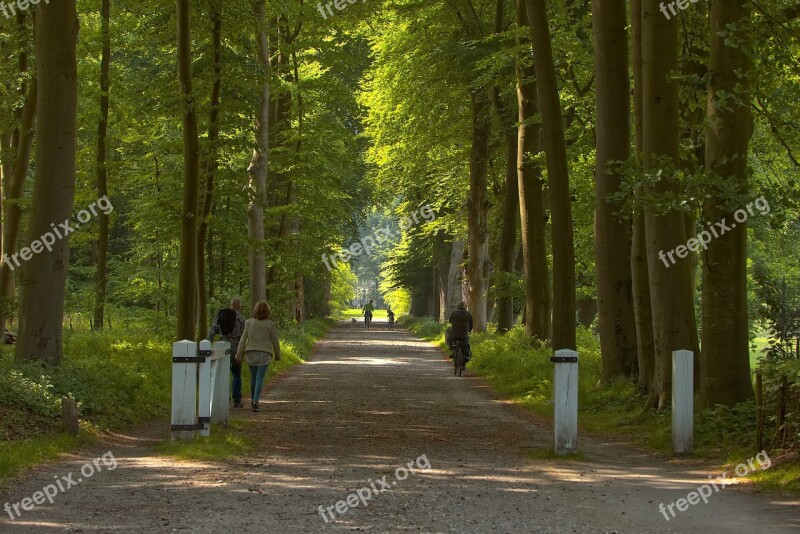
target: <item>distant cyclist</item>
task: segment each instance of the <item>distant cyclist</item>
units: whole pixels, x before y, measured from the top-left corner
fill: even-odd
[[[370,327],[371,322],[375,308],[373,304],[373,300],[371,300],[361,309],[365,319],[365,323],[366,329]]]
[[[471,359],[471,350],[469,344],[469,334],[473,329],[473,319],[471,314],[465,307],[464,302],[460,302],[455,310],[450,314],[449,321],[451,323],[450,332],[450,339],[452,342],[452,349],[457,342],[462,342],[465,346],[465,363]]]
[[[389,306],[387,309],[388,324],[389,330],[393,330],[395,326],[395,314],[391,309]]]

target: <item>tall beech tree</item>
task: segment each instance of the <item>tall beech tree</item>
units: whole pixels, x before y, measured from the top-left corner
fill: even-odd
[[[47,82],[40,84],[37,91],[36,152],[35,180],[31,200],[32,209],[28,225],[28,242],[32,243],[46,233],[54,231],[52,225],[70,219],[73,206],[76,175],[77,100],[78,96],[77,61],[78,18],[75,0],[64,0],[36,10],[34,43],[36,78]],[[69,235],[53,244],[52,250],[42,250],[25,261],[21,278],[19,336],[15,356],[18,361],[37,360],[58,366],[62,357],[62,327],[67,269],[69,261]]]
[[[625,0],[592,0],[592,12],[597,102],[595,185],[596,201],[594,230],[599,323],[602,363],[602,377],[607,380],[619,375],[633,376],[637,370],[636,351],[636,334],[632,295],[631,264],[631,226],[629,221],[616,214],[617,209],[608,196],[620,192],[621,177],[618,165],[630,157],[630,94],[627,22],[627,9]]]
[[[685,214],[667,202],[679,194],[676,178],[679,157],[678,86],[672,74],[678,68],[678,47],[677,18],[666,19],[659,10],[659,2],[655,0],[644,0],[642,6],[642,138],[644,171],[650,176],[653,183],[647,187],[645,203],[645,230],[654,337],[655,358],[654,375],[649,405],[662,409],[670,404],[672,379],[671,372],[672,351],[682,349],[690,350],[699,357],[692,287],[688,262],[677,261],[674,265],[667,266],[660,260],[659,252],[674,250],[686,244]]]
[[[17,251],[22,217],[21,201],[25,190],[25,182],[28,176],[33,145],[37,100],[37,84],[35,72],[31,72],[29,65],[29,48],[27,35],[31,27],[28,16],[24,13],[18,13],[16,18],[17,72],[17,78],[23,81],[19,84],[18,93],[24,105],[16,111],[13,127],[2,135],[0,151],[3,157],[0,166],[2,185],[2,258],[10,257]],[[0,329],[6,326],[8,314],[13,308],[15,301],[15,284],[14,271],[0,258]]]
[[[750,50],[752,30],[749,24],[751,5],[740,0],[717,0],[711,4],[711,45],[709,67],[705,163],[707,170],[724,182],[710,190],[711,195],[704,205],[703,218],[710,224],[725,220],[732,228],[709,243],[703,263],[702,311],[703,356],[701,371],[701,396],[703,404],[708,407],[720,404],[729,406],[753,398],[749,359],[747,281],[747,224],[734,218],[734,211],[745,207],[726,197],[726,191],[735,190],[743,195],[748,192],[748,145],[753,132],[753,121],[750,98],[751,68]]]
[[[265,0],[256,0],[255,7],[257,26],[256,35],[259,64],[261,68],[261,82],[258,109],[256,117],[256,147],[253,152],[248,172],[250,177],[248,189],[249,203],[247,210],[249,243],[248,254],[250,298],[251,310],[258,301],[266,299],[267,295],[266,285],[267,281],[264,241],[265,234],[264,225],[264,209],[266,205],[266,185],[268,173],[270,114],[271,91],[270,78],[270,49],[268,37],[268,25]]]
[[[637,343],[638,379],[637,386],[640,391],[649,391],[654,378],[655,355],[654,348],[654,335],[650,294],[645,231],[645,222],[642,201],[644,192],[642,184],[635,187],[635,209],[632,215],[631,270],[631,276]],[[634,143],[636,160],[640,167],[643,147],[642,108],[642,0],[631,0],[631,56],[633,77]]]
[[[554,349],[576,349],[576,291],[574,243],[570,187],[564,131],[557,79],[553,60],[551,36],[545,0],[526,0],[526,5],[537,80],[538,103],[542,122],[544,145],[546,154],[552,223],[553,273],[553,304],[552,345]]]
[[[542,340],[551,339],[551,294],[546,242],[546,225],[547,219],[545,211],[544,184],[540,167],[532,160],[539,151],[540,141],[540,127],[531,121],[538,115],[536,76],[530,45],[527,13],[525,0],[516,0],[516,18],[518,29],[518,44],[522,55],[518,57],[516,67],[518,106],[517,165],[522,247],[526,296],[525,307],[525,323],[527,336]]]
[[[208,129],[208,141],[202,164],[202,170],[204,174],[204,185],[200,199],[200,219],[197,234],[197,335],[201,340],[208,334],[208,302],[209,292],[206,273],[207,267],[211,265],[211,261],[206,262],[206,257],[211,249],[208,245],[208,220],[212,212],[214,185],[219,168],[220,111],[222,66],[222,0],[213,0],[210,5],[210,18],[212,30],[213,64],[213,72]]]
[[[99,199],[108,195],[107,140],[109,109],[109,93],[110,47],[110,0],[101,0],[101,36],[102,44],[100,74],[100,117],[98,125],[98,135],[96,161],[97,188]],[[102,330],[104,326],[107,280],[107,264],[109,237],[109,215],[101,211],[97,216],[99,228],[97,247],[97,258],[95,278],[96,289],[93,327],[97,330]]]
[[[183,119],[183,156],[184,178],[183,202],[180,219],[181,228],[177,315],[177,339],[193,339],[195,335],[196,313],[196,282],[198,201],[200,176],[199,159],[199,145],[196,103],[193,91],[193,83],[191,41],[191,0],[177,0],[177,63],[178,77],[181,89],[181,107]]]

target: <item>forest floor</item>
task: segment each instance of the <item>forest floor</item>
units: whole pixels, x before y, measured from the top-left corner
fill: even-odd
[[[438,349],[401,330],[390,332],[379,322],[370,331],[343,323],[318,344],[309,362],[295,367],[269,385],[261,400],[262,413],[234,409],[233,415],[257,447],[241,457],[212,462],[176,460],[156,452],[168,433],[168,423],[151,424],[126,435],[117,435],[58,462],[27,471],[0,493],[0,507],[8,501],[13,511],[0,510],[0,532],[316,532],[320,531],[425,532],[774,532],[800,532],[800,501],[779,494],[755,494],[748,484],[729,486],[695,505],[667,521],[659,510],[659,504],[669,505],[721,474],[716,466],[695,460],[655,458],[612,439],[580,438],[581,458],[550,459],[551,429],[522,410],[498,399],[485,382],[473,376],[453,377],[452,366]],[[12,506],[57,480],[65,487],[52,500],[15,516]],[[360,490],[367,507],[354,498],[335,506]],[[80,469],[93,473],[84,479]]]

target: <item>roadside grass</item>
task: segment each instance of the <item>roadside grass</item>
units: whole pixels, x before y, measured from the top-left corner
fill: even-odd
[[[168,417],[171,409],[171,338],[145,333],[143,329],[66,333],[64,343],[64,359],[59,367],[48,366],[38,362],[26,363],[14,362],[12,346],[0,346],[0,483],[27,467],[58,459],[60,455],[100,438],[103,431],[124,429],[149,420]],[[280,329],[283,360],[270,366],[269,380],[307,357],[315,343],[335,321],[331,319],[312,319],[303,325],[293,324]],[[77,400],[81,422],[81,436],[74,438],[62,433],[60,401],[65,396]],[[221,448],[247,447],[246,439],[238,445],[223,431],[209,441],[209,445],[198,444],[184,454],[199,456],[203,447],[207,447],[209,455],[217,456]],[[249,374],[246,370],[243,374],[244,391],[249,392]]]
[[[633,445],[671,456],[671,412],[667,409],[660,412],[645,408],[647,398],[638,391],[633,380],[619,379],[606,384],[600,381],[601,365],[599,343],[595,333],[580,327],[577,333],[579,360],[579,426],[582,433],[623,437]],[[473,357],[467,369],[488,380],[501,395],[546,419],[552,419],[552,389],[553,365],[549,360],[552,351],[548,346],[532,344],[526,339],[523,327],[517,326],[504,335],[496,335],[491,327],[487,334],[473,334],[471,338]],[[730,408],[720,406],[695,414],[694,456],[735,465],[754,455],[756,408],[753,401]],[[767,488],[795,491],[800,482],[800,464],[796,459],[788,462],[776,461],[772,468],[753,477]],[[402,317],[399,322],[416,335],[445,348],[444,333],[446,326],[430,318]]]
[[[220,461],[244,455],[256,448],[256,441],[247,435],[247,427],[252,426],[257,422],[237,419],[231,419],[227,427],[214,426],[211,435],[207,437],[198,437],[192,441],[174,441],[168,440],[159,444],[155,449],[159,454],[172,457],[179,460]]]
[[[350,308],[342,311],[341,318],[347,319],[355,317],[356,318],[363,318],[363,314],[361,309]],[[373,313],[373,319],[378,318],[387,318],[387,310],[383,309],[376,309]]]

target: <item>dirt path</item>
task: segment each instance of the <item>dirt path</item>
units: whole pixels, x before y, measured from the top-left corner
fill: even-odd
[[[262,445],[251,456],[218,464],[176,462],[150,453],[154,438],[166,436],[166,428],[155,429],[149,439],[118,437],[109,444],[68,461],[35,470],[0,497],[0,504],[17,502],[72,471],[76,483],[82,466],[111,449],[118,467],[100,461],[92,467],[93,475],[41,505],[11,521],[6,512],[0,515],[0,532],[311,532],[325,531],[420,532],[772,532],[800,532],[800,502],[748,493],[740,488],[728,487],[667,521],[659,511],[658,503],[671,504],[719,473],[670,464],[612,443],[583,439],[580,444],[588,461],[571,462],[532,460],[525,454],[532,449],[545,450],[551,446],[550,429],[538,426],[513,408],[493,398],[476,378],[453,378],[452,369],[436,349],[402,331],[390,332],[377,322],[371,331],[344,327],[334,330],[317,348],[312,361],[297,367],[269,388],[262,401],[262,413],[237,410],[234,416],[254,420],[252,428]],[[344,502],[359,490],[368,507],[351,497],[352,508]]]

